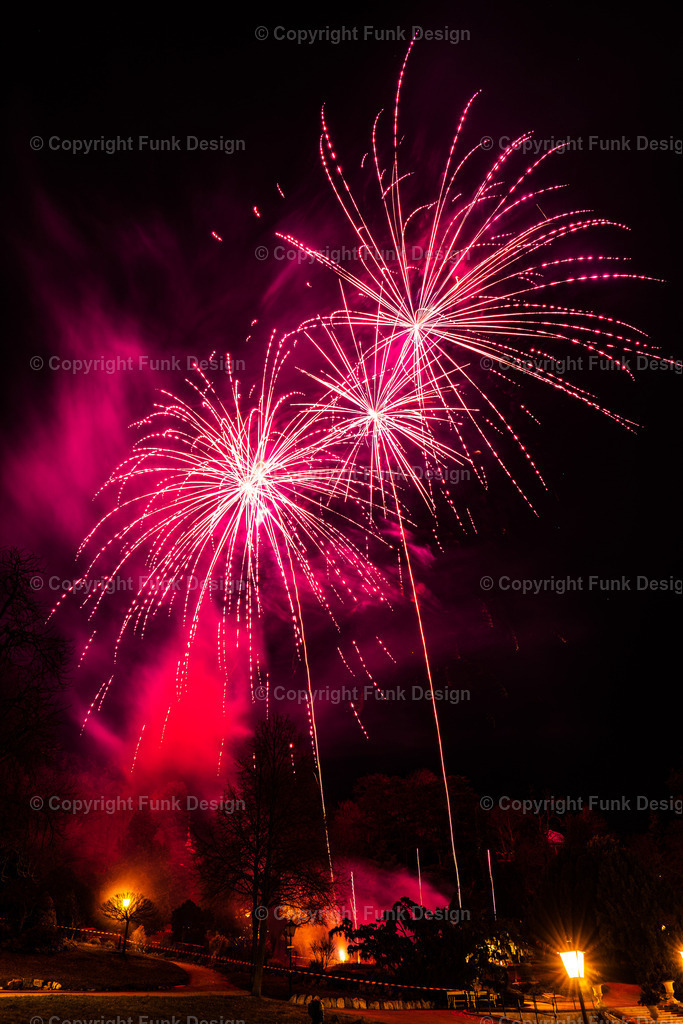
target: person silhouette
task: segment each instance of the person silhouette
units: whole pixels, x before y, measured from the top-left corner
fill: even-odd
[[[314,994],[308,1005],[308,1013],[311,1018],[312,1024],[322,1024],[324,1017],[324,1009],[321,1001],[318,995]]]

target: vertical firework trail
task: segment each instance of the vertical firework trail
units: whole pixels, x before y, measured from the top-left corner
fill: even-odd
[[[493,880],[491,858],[491,853],[490,849],[487,849],[487,855],[488,867],[491,889],[494,922],[496,921],[497,917],[494,883]]]

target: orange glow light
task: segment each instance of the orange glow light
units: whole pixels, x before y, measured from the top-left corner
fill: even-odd
[[[570,951],[568,952],[561,952],[560,955],[569,978],[580,978],[584,977],[584,956],[583,952],[577,951]]]

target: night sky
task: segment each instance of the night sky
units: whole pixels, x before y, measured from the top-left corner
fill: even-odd
[[[554,14],[505,6],[424,4],[391,8],[322,7],[318,18],[290,6],[274,16],[251,6],[230,17],[188,8],[178,20],[83,22],[58,14],[35,19],[7,42],[8,94],[6,204],[8,301],[2,382],[4,504],[2,540],[40,555],[48,578],[73,579],[75,550],[107,505],[93,496],[129,447],[128,425],[149,411],[158,387],[182,388],[186,356],[228,351],[257,377],[268,337],[339,303],[333,273],[277,257],[275,231],[289,231],[320,248],[355,244],[320,166],[318,150],[321,105],[350,176],[367,150],[374,115],[393,104],[395,85],[413,25],[460,34],[459,42],[422,40],[413,51],[403,93],[402,126],[411,163],[424,177],[424,193],[437,181],[461,110],[474,91],[482,90],[468,121],[469,137],[509,138],[532,128],[536,139],[578,138],[577,148],[546,161],[543,182],[568,184],[558,208],[591,209],[632,229],[593,234],[591,249],[629,257],[633,271],[659,279],[575,288],[570,300],[637,325],[666,357],[683,358],[678,326],[681,136],[676,107],[679,34],[664,6],[614,14],[571,5]],[[635,381],[609,370],[576,376],[607,407],[642,425],[635,433],[565,395],[522,380],[499,396],[514,418],[521,397],[540,423],[516,421],[548,484],[547,493],[526,477],[536,517],[502,473],[491,473],[488,491],[465,488],[455,496],[470,507],[477,530],[464,531],[444,515],[438,548],[417,522],[418,565],[437,683],[469,694],[440,705],[448,771],[468,777],[480,794],[667,794],[670,771],[680,765],[681,459],[681,363],[678,371],[636,368]],[[174,671],[173,634],[161,623],[128,652],[91,740],[77,740],[83,713],[108,670],[112,634],[125,606],[111,599],[90,657],[74,677],[69,743],[85,754],[129,766],[142,721],[154,701],[159,675]],[[354,779],[370,772],[401,773],[438,764],[430,704],[400,699],[384,704],[368,699],[363,711],[367,743],[346,703],[320,702],[321,753],[332,798],[349,795]],[[386,690],[426,686],[409,606],[391,617],[368,611],[398,662],[376,663]],[[319,688],[355,685],[342,671],[321,618],[312,629],[312,672]],[[266,643],[273,685],[301,686],[282,621],[276,615]],[[48,366],[69,359],[141,355],[149,357],[147,372],[74,374]],[[204,743],[200,713],[184,746],[159,762],[158,771],[183,775]],[[250,705],[235,677],[233,739],[249,734],[264,708]],[[582,579],[581,592],[524,594],[510,588],[509,580],[561,580]],[[63,140],[132,139],[132,151],[72,153]],[[73,606],[56,619],[78,654],[90,631]],[[233,152],[188,149],[187,138],[241,141]],[[181,140],[178,152],[140,150],[139,137]],[[319,29],[315,43],[274,38],[288,31]],[[589,579],[626,580],[631,588],[604,592]],[[157,358],[179,359],[182,369],[154,370]],[[678,139],[679,154],[643,141]],[[60,594],[46,582],[40,597],[48,607]],[[642,579],[671,582],[679,590],[652,590]],[[358,38],[332,43],[332,31],[343,28]],[[342,627],[344,642],[352,643],[357,620]],[[304,726],[304,707],[282,704]],[[403,37],[391,43],[376,36],[396,28]],[[210,654],[202,644],[201,671],[209,675]],[[590,136],[618,142],[603,152]]]

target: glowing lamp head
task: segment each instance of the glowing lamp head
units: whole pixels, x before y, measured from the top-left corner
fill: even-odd
[[[126,897],[121,900],[122,905],[122,909],[127,910],[130,905],[131,901],[131,897]]]
[[[339,961],[343,963],[347,960],[347,954],[346,950],[342,949],[339,949],[338,953],[338,957]]]
[[[584,954],[580,951],[569,951],[560,953],[561,958],[566,971],[569,978],[584,978]]]

